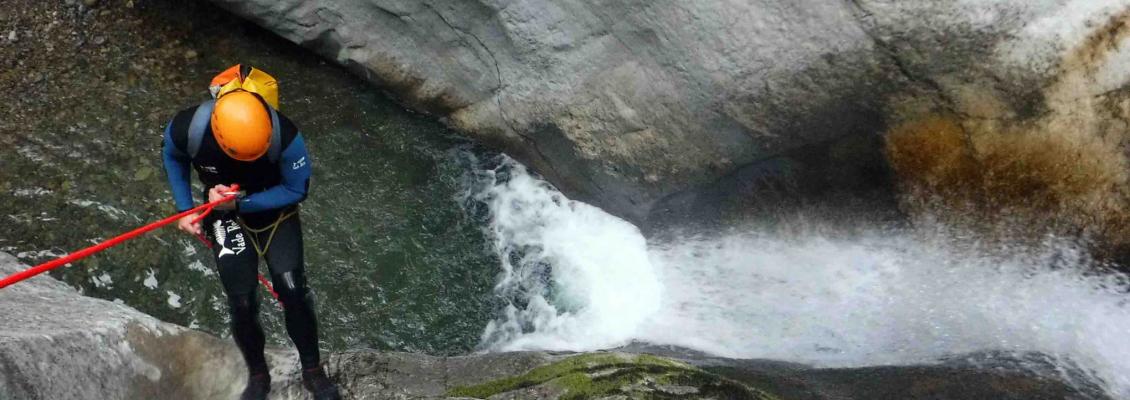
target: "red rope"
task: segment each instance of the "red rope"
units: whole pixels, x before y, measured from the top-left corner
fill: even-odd
[[[237,194],[230,194],[220,199],[177,214],[130,231],[118,236],[59,258],[27,269],[6,277],[0,281],[0,289],[33,277],[41,273],[48,271],[89,256],[156,229],[174,222],[186,216],[202,211],[202,214],[192,222],[197,222],[210,213],[216,206],[237,199]],[[259,279],[277,300],[277,295],[266,279],[260,274]],[[233,185],[231,191],[238,191],[238,185]],[[212,244],[202,237],[201,237],[210,248]]]
[[[278,295],[273,288],[270,282],[260,273],[258,275],[258,279],[269,292],[273,297],[281,306],[281,301],[279,301]]]

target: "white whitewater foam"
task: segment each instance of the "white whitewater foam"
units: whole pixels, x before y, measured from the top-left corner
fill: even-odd
[[[487,183],[472,195],[489,206],[495,245],[503,264],[496,292],[510,304],[484,329],[482,347],[487,350],[590,350],[620,346],[634,340],[676,345],[734,358],[764,358],[829,366],[922,364],[981,351],[1039,352],[1066,366],[1080,367],[1117,397],[1130,397],[1130,311],[1126,306],[1126,285],[1115,276],[1087,275],[1088,259],[1069,245],[1054,245],[1012,256],[989,256],[949,246],[943,241],[906,234],[880,233],[861,238],[826,238],[815,234],[784,239],[748,231],[648,244],[634,226],[585,204],[571,201],[508,159],[500,167],[479,176]]]
[[[91,277],[91,280],[94,285],[99,288],[104,288],[108,287],[113,284],[112,277],[107,273],[103,272],[102,274]]]
[[[645,240],[635,226],[615,218],[594,207],[567,199],[548,184],[529,175],[522,166],[508,159],[500,169],[510,175],[504,182],[497,180],[494,171],[487,171],[485,190],[476,194],[477,199],[490,205],[495,246],[501,257],[503,270],[496,288],[499,294],[523,306],[510,305],[504,312],[507,316],[490,323],[483,335],[483,341],[507,348],[546,348],[576,350],[620,345],[630,338],[640,335],[639,329],[645,320],[657,311],[660,303],[660,280],[649,262]]]
[[[144,279],[143,284],[147,289],[155,290],[159,287],[159,283],[155,275],[155,271],[152,269],[148,269],[146,278]]]
[[[166,291],[167,295],[168,293],[167,304],[172,308],[179,308],[183,305],[180,302],[181,296],[171,291]]]

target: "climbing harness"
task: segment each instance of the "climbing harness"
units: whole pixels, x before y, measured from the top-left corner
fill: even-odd
[[[240,217],[239,222],[244,229],[252,233],[251,235],[248,235],[253,246],[260,257],[264,258],[272,242],[278,227],[281,223],[298,213],[296,206],[280,213],[279,217],[272,223],[265,227],[256,229],[249,227]],[[270,232],[262,248],[258,242],[259,233]]]

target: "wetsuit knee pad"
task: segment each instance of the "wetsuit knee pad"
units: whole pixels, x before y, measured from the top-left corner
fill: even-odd
[[[310,301],[312,305],[312,294],[308,288],[304,274],[300,268],[296,270],[274,275],[274,280],[276,283],[275,290],[284,306]]]

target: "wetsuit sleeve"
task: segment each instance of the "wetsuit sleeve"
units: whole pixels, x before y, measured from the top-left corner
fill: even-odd
[[[194,203],[191,192],[190,177],[191,179],[190,160],[188,155],[176,147],[171,135],[172,120],[165,130],[163,151],[162,151],[163,163],[178,212],[188,210],[194,207]]]
[[[302,135],[298,134],[286,149],[284,149],[280,157],[279,164],[282,180],[280,184],[263,191],[249,195],[239,202],[239,209],[241,213],[250,213],[281,208],[301,202],[306,198],[312,169]]]

